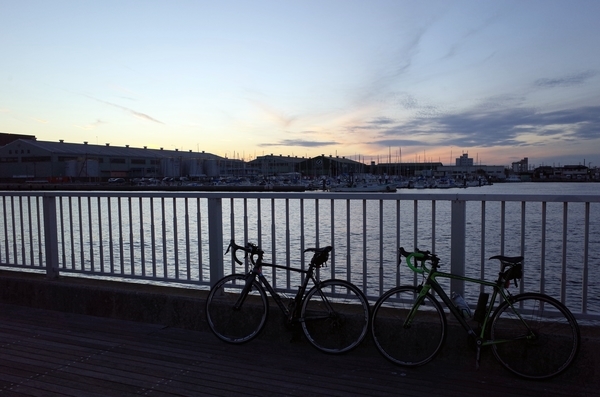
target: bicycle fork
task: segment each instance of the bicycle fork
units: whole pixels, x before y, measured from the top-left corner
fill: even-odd
[[[249,272],[246,276],[245,280],[245,284],[239,297],[235,303],[233,309],[234,310],[240,310],[240,309],[244,303],[246,298],[250,292],[253,286],[256,276],[256,274],[252,272]]]

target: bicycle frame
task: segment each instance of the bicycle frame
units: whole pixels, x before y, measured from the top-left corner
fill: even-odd
[[[270,294],[280,309],[288,319],[289,322],[299,317],[299,311],[307,288],[310,281],[315,285],[319,285],[319,279],[315,275],[314,269],[311,265],[308,270],[278,265],[264,262],[259,258],[251,270],[247,273],[246,284],[235,306],[237,308],[241,307],[252,286],[252,283],[258,278],[259,282]],[[290,303],[289,307],[286,307],[281,297],[270,284],[261,270],[264,266],[276,269],[288,270],[303,274],[305,276],[294,298]]]
[[[329,246],[305,248],[303,252],[314,252],[312,258],[305,265],[294,267],[274,265],[263,261],[264,250],[251,242],[242,247],[231,240],[225,254],[232,253],[232,259],[237,265],[246,266],[244,272],[230,274],[217,281],[210,291],[206,301],[206,313],[208,325],[213,333],[223,341],[237,344],[249,341],[256,337],[265,327],[269,316],[270,295],[286,318],[289,330],[294,331],[293,339],[300,337],[300,330],[313,346],[326,353],[342,353],[357,347],[367,335],[370,317],[369,303],[363,292],[356,286],[348,281],[333,278],[321,281],[319,269],[326,264],[333,247]],[[277,270],[295,273],[294,279],[300,278],[296,291],[288,295],[288,289],[276,289],[275,276]],[[267,270],[267,278],[263,273],[265,267],[273,269],[273,286],[269,281],[271,275]],[[237,255],[240,251],[244,252],[245,264]]]
[[[488,346],[496,344],[508,342],[508,340],[490,340],[485,338],[485,334],[488,327],[488,323],[491,317],[496,300],[500,296],[499,303],[507,302],[513,310],[516,316],[520,319],[530,332],[529,335],[524,335],[523,338],[527,338],[533,335],[530,327],[517,310],[515,310],[510,299],[510,293],[504,288],[501,279],[494,282],[462,276],[430,269],[427,277],[420,290],[414,306],[406,319],[404,326],[406,326],[412,319],[425,294],[432,290],[440,297],[446,306],[468,334],[476,338],[478,346]],[[478,334],[462,315],[437,280],[437,278],[456,279],[493,288],[493,291],[489,305],[486,309],[485,316]]]

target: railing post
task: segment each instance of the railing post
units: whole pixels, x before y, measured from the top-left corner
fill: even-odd
[[[210,276],[210,283],[211,287],[224,276],[223,244],[222,198],[208,198],[208,224],[209,248],[210,268],[209,272]]]
[[[466,223],[466,201],[462,200],[452,200],[451,209],[451,273],[459,275],[465,275]],[[450,284],[451,290],[456,292],[464,296],[464,281],[460,280],[452,279]]]
[[[43,196],[43,208],[44,230],[45,253],[46,261],[46,274],[48,278],[53,279],[58,278],[59,274],[58,255],[57,221],[56,204],[56,197],[48,194]]]

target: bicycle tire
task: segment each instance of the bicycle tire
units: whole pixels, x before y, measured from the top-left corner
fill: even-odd
[[[544,294],[536,293],[525,293],[512,297],[511,302],[512,306],[505,301],[497,308],[492,316],[490,328],[490,336],[492,341],[509,340],[508,342],[493,344],[492,349],[497,360],[510,371],[519,376],[530,379],[546,379],[557,375],[566,370],[576,357],[580,346],[580,332],[576,319],[566,306],[557,300]],[[515,311],[519,313],[533,331],[532,337],[526,338],[528,331],[524,323],[519,320]]]
[[[378,299],[373,308],[373,313],[371,323],[371,333],[375,344],[380,353],[388,360],[399,365],[411,367],[419,366],[430,362],[439,352],[445,342],[447,331],[447,323],[445,314],[442,307],[435,297],[429,293],[423,296],[421,301],[417,303],[418,293],[418,288],[413,286],[399,286],[388,291]],[[417,302],[416,311],[408,327],[404,327],[405,320]]]
[[[321,351],[335,354],[347,352],[358,346],[364,339],[368,332],[370,317],[369,303],[365,295],[359,288],[347,281],[331,279],[320,283],[311,288],[304,298],[301,311],[301,322],[304,333],[310,343]]]
[[[269,308],[267,296],[265,290],[256,280],[252,279],[252,286],[241,307],[235,310],[234,306],[240,297],[248,276],[244,274],[232,274],[221,279],[212,287],[206,302],[206,317],[210,329],[218,338],[228,343],[239,344],[247,342],[256,337],[264,327],[267,319]]]

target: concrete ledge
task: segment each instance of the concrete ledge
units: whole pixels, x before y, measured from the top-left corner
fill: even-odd
[[[54,280],[49,279],[44,275],[0,270],[0,302],[37,308],[164,325],[167,326],[209,332],[205,319],[205,304],[208,290],[156,286],[144,284],[108,281],[84,278],[64,277]],[[587,382],[600,385],[600,332],[600,326],[581,326],[582,336],[582,346],[577,360],[572,367],[561,376],[570,381]],[[445,345],[436,360],[443,360],[454,366],[459,366],[471,371],[475,365],[475,351],[470,345],[462,328],[449,317],[449,332]],[[295,334],[285,324],[285,320],[273,303],[266,326],[259,338],[281,343],[289,342]],[[481,368],[486,371],[505,371],[495,359],[490,350],[484,350],[481,356]],[[373,354],[378,354],[369,336],[360,350],[370,349]],[[309,343],[301,339],[299,343]]]
[[[208,331],[204,318],[204,308],[207,291],[193,289],[166,287],[143,284],[108,281],[84,278],[64,277],[54,280],[48,279],[44,275],[6,271],[0,271],[0,302],[44,309],[158,324],[189,329]]]

